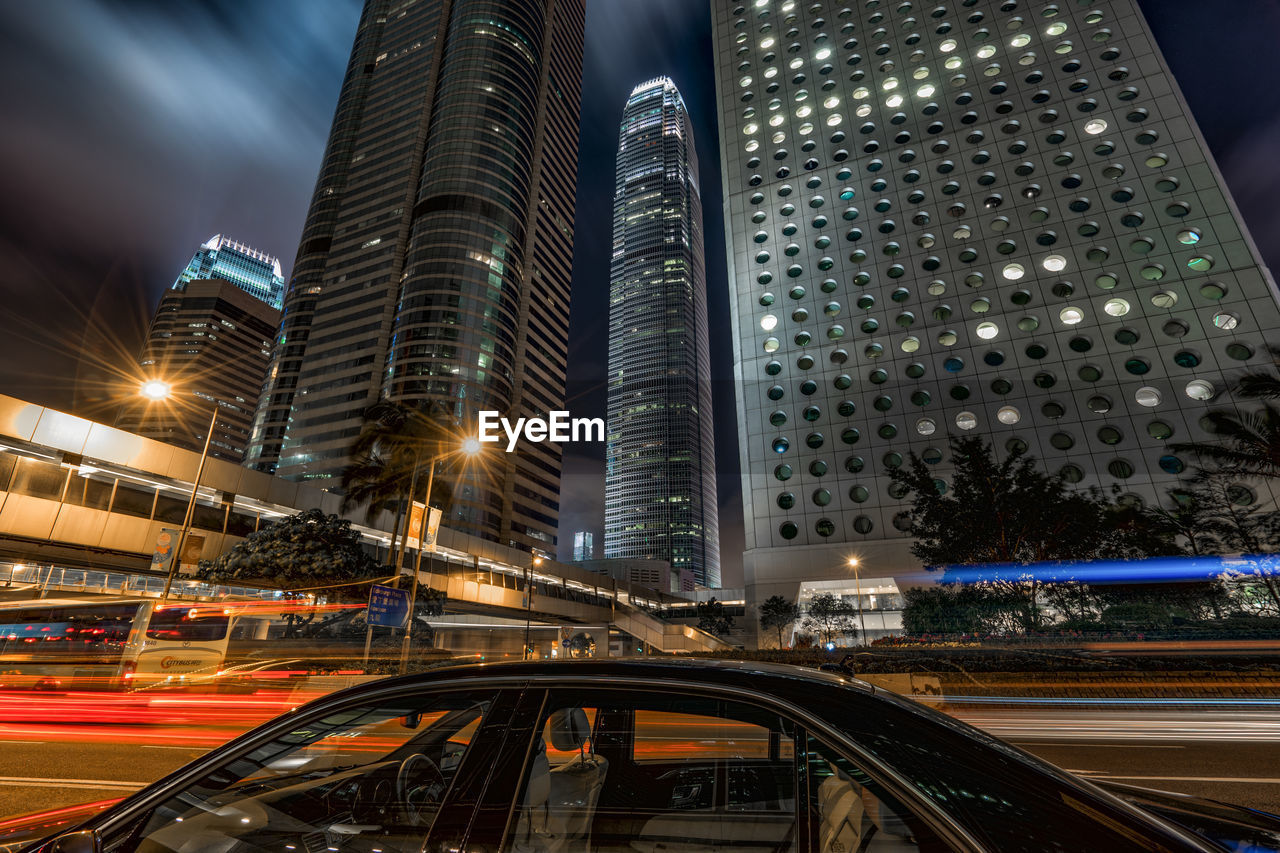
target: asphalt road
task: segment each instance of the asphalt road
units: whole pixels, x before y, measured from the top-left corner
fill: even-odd
[[[1076,708],[995,710],[985,709],[956,711],[955,715],[1066,769],[1089,776],[1215,798],[1280,813],[1280,711],[1096,711]],[[0,817],[123,796],[187,763],[236,733],[234,729],[162,726],[102,726],[0,723]]]

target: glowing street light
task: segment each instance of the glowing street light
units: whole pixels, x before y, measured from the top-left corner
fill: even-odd
[[[863,618],[863,580],[858,573],[858,557],[849,557],[849,568],[854,570],[854,588],[858,594],[858,629],[863,639],[863,647],[867,642],[867,622]]]
[[[206,438],[201,454],[195,478],[192,487],[180,535],[168,571],[161,599],[167,601],[193,521],[194,508],[200,483],[207,460],[213,431],[216,427],[218,408],[216,404],[212,408],[210,420],[206,433]],[[173,389],[171,384],[159,379],[151,379],[142,383],[139,389],[141,396],[153,402],[165,401],[172,397]]]

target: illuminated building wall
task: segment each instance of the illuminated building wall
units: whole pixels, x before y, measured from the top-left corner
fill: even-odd
[[[564,408],[584,16],[584,0],[434,0],[366,0],[284,306],[284,317],[251,443],[249,465],[287,478],[328,483],[341,472],[367,407],[382,398],[418,405],[437,400],[461,423],[474,423],[476,409],[497,410],[514,420]],[[522,443],[520,453],[490,453],[483,475],[456,484],[448,525],[506,544],[553,550],[558,520],[560,468],[559,445]]]
[[[175,289],[188,282],[195,280],[222,279],[232,283],[278,310],[283,306],[284,282],[279,259],[220,235],[215,235],[201,245],[186,268],[174,283]]]
[[[281,312],[232,282],[218,279],[181,281],[165,292],[154,315],[139,360],[141,378],[163,380],[173,388],[171,400],[150,402],[135,394],[126,404],[114,424],[122,429],[198,452],[202,451],[214,408],[218,413],[210,445],[210,456],[239,463],[243,460],[256,403],[265,377],[273,339]]]
[[[614,201],[609,330],[607,449],[605,488],[605,557],[666,561],[674,571],[690,571],[700,585],[720,587],[720,571],[702,211],[692,126],[681,95],[670,78],[661,77],[636,86],[626,103],[619,133]]]
[[[886,475],[912,451],[936,468],[938,488],[948,488],[947,435],[980,435],[1004,450],[1023,447],[1046,468],[1083,488],[1097,486],[1136,503],[1157,501],[1195,461],[1168,448],[1169,442],[1213,440],[1202,419],[1211,408],[1231,407],[1231,376],[1270,363],[1265,345],[1280,339],[1277,293],[1142,17],[1131,0],[1092,4],[965,0],[961,2],[717,0],[713,4],[746,521],[746,579],[760,598],[775,591],[793,595],[797,578],[841,575],[846,554],[861,554],[867,571],[881,577],[911,570],[908,503]],[[1239,484],[1239,502],[1257,500],[1256,484]]]

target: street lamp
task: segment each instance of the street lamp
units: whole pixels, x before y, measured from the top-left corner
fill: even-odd
[[[406,671],[415,615],[417,590],[419,583],[419,575],[425,534],[430,520],[430,499],[433,487],[435,467],[441,460],[460,452],[468,456],[474,456],[482,450],[482,444],[472,436],[462,442],[459,450],[444,451],[440,442],[436,443],[436,453],[430,457],[422,523],[419,530],[418,545],[415,556],[410,598],[409,617],[402,643],[400,670],[402,674]],[[410,521],[406,521],[406,528],[411,521],[413,490],[417,477],[418,459],[415,459],[415,467],[411,481],[410,504]],[[398,558],[396,564],[396,576],[398,581],[400,567]]]
[[[851,557],[847,560],[849,567],[853,569],[855,577],[855,584],[857,596],[857,605],[861,638],[863,645],[866,645],[866,634],[860,586],[859,561],[857,557]]]
[[[528,660],[531,654],[530,642],[531,622],[531,609],[533,597],[532,584],[533,568],[542,564],[543,558],[538,555],[534,555],[530,563],[526,568],[525,596],[526,600],[526,622],[524,636],[524,644],[522,660]]]
[[[174,554],[169,567],[161,599],[166,601],[170,594],[172,584],[182,557],[182,553],[192,525],[194,510],[199,486],[207,460],[213,432],[216,426],[218,407],[216,402],[213,407],[196,475],[193,483],[180,534]],[[166,400],[172,396],[173,389],[171,384],[158,379],[151,379],[142,383],[138,392],[145,398],[154,402]]]

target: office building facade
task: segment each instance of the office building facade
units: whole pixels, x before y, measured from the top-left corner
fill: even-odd
[[[1231,405],[1230,376],[1268,361],[1265,344],[1280,335],[1276,291],[1134,0],[1091,4],[966,0],[959,2],[716,0],[713,5],[746,521],[745,574],[757,600],[775,592],[793,595],[799,578],[844,575],[844,557],[858,553],[867,572],[888,577],[919,568],[910,553],[908,502],[887,476],[912,451],[936,468],[939,488],[948,487],[947,436],[981,435],[1003,451],[1021,448],[1078,487],[1116,488],[1127,500],[1153,502],[1195,461],[1168,449],[1170,442],[1213,440],[1201,423],[1207,410]],[[1246,483],[1240,500],[1262,499]]]
[[[574,534],[572,556],[572,560],[576,562],[594,559],[594,536],[592,532],[588,531],[576,531]]]
[[[700,585],[720,586],[720,571],[702,209],[692,125],[679,90],[669,78],[662,77],[637,85],[626,102],[619,132],[614,202],[610,294],[604,557],[668,561],[673,571],[690,571]]]
[[[200,246],[174,284],[175,289],[190,281],[216,279],[229,281],[279,311],[282,307],[284,283],[280,262],[277,258],[221,235],[215,235]]]
[[[440,404],[457,423],[474,427],[476,410],[496,410],[513,419],[564,408],[584,13],[583,0],[432,0],[411,4],[366,0],[284,305],[284,318],[254,430],[249,465],[290,479],[331,482],[340,474],[367,407],[382,398],[413,405]],[[528,550],[555,545],[561,456],[557,444],[524,443],[517,453],[493,453],[471,478],[456,484],[448,526]]]
[[[168,400],[148,401],[139,396],[128,399],[114,426],[151,438],[199,452],[203,449],[211,421],[215,424],[209,442],[209,455],[239,464],[243,461],[255,409],[267,369],[273,339],[280,320],[280,311],[229,280],[181,280],[164,293],[150,325],[139,361],[141,378],[162,380],[173,388]]]

